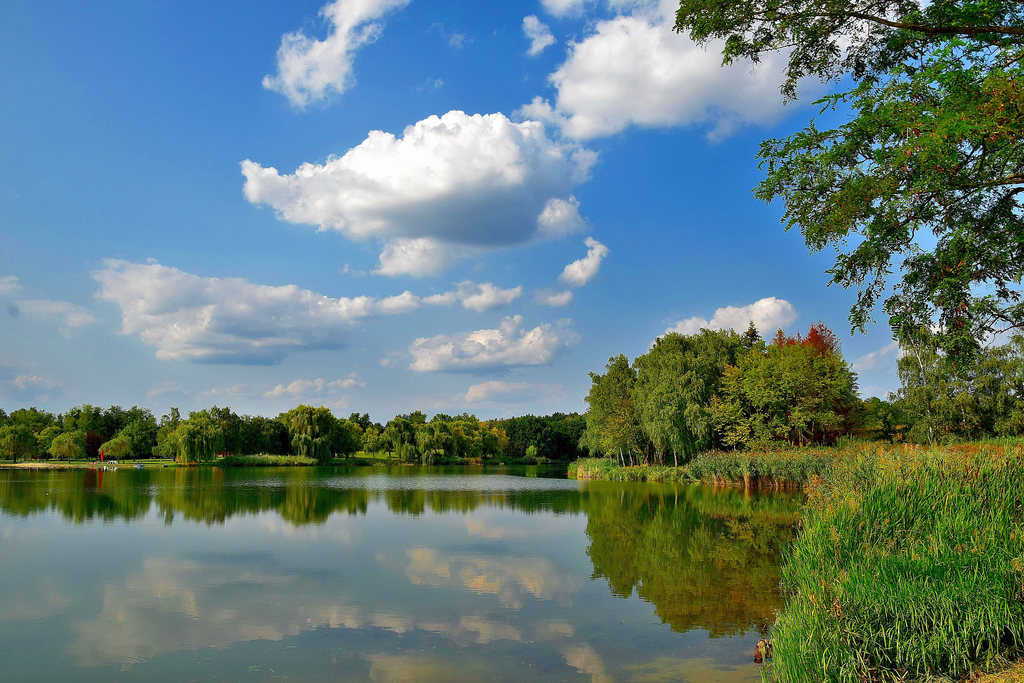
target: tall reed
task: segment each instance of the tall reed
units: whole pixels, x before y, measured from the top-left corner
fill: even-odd
[[[975,670],[996,668],[1005,658],[1024,654],[1024,455],[1023,450],[984,446],[979,449],[880,449],[844,462],[810,486],[808,504],[802,516],[803,531],[788,552],[781,571],[788,601],[773,630],[774,652],[771,675],[779,681],[892,681],[934,677],[960,679]]]

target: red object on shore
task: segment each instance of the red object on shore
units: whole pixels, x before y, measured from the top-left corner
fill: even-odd
[[[101,463],[104,459],[104,454],[102,450],[100,450],[99,452]]]

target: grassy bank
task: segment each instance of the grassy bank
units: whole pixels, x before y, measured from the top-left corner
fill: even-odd
[[[258,455],[230,455],[216,460],[209,464],[226,467],[241,466],[307,466],[316,465],[317,461],[310,457],[295,455],[271,455],[262,454]]]
[[[943,449],[889,453],[882,457],[859,457],[833,469],[828,478],[808,486],[809,501],[802,516],[803,530],[788,553],[781,570],[788,600],[773,629],[775,652],[773,674],[780,680],[898,680],[945,677],[960,681],[976,671],[994,671],[1024,653],[1024,455],[1020,449],[990,448],[974,453]]]
[[[140,464],[146,469],[160,468],[170,466],[177,466],[173,460],[165,459],[122,460],[116,463],[108,461],[91,460],[25,460],[14,463],[10,461],[0,461],[0,469],[21,469],[54,470],[88,469],[97,467],[118,468],[132,468]]]
[[[1019,444],[971,444],[934,448],[857,443],[842,448],[707,454],[680,468],[622,468],[607,460],[581,460],[574,464],[570,476],[619,480],[684,481],[769,487],[801,486],[809,497],[801,516],[802,531],[783,559],[782,574],[787,603],[772,630],[775,657],[765,675],[780,681],[854,681],[965,680],[979,672],[998,671],[1024,655],[1024,448]],[[983,680],[1012,680],[1022,672],[1019,666],[1011,672]]]
[[[824,477],[834,466],[840,452],[835,449],[807,449],[718,452],[702,454],[686,465],[678,467],[653,465],[621,466],[608,458],[589,458],[577,460],[569,465],[569,478],[612,480],[610,481],[698,482],[710,485],[740,485],[763,488],[796,488],[804,486],[813,477]]]

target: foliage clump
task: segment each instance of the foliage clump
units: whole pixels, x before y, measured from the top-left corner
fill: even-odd
[[[731,331],[702,330],[692,335],[669,333],[655,341],[650,350],[630,363],[623,354],[610,359],[603,374],[592,373],[583,443],[592,453],[606,455],[625,465],[683,464],[705,450],[728,448],[763,447],[781,443],[798,445],[830,443],[852,430],[860,402],[856,395],[856,378],[840,351],[836,337],[824,324],[818,323],[805,335],[787,336],[780,330],[771,343],[765,343],[752,325],[744,336]]]

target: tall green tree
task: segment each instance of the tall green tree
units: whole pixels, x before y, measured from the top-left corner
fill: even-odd
[[[26,425],[11,421],[0,428],[0,455],[5,458],[9,458],[16,462],[20,459],[32,458],[36,453],[38,445],[31,429]]]
[[[930,329],[923,328],[912,335],[905,335],[901,340],[902,355],[898,362],[901,387],[897,394],[899,407],[908,425],[908,438],[917,442],[940,442],[963,439],[975,439],[990,436],[1019,436],[1024,434],[1024,336],[1016,335],[1007,343],[983,348],[974,363],[966,367],[951,361],[939,346],[936,336]]]
[[[636,373],[625,356],[620,354],[609,359],[604,374],[590,373],[592,384],[586,400],[588,407],[585,430],[581,443],[592,452],[615,457],[623,464],[633,464],[646,454],[645,444],[635,401]]]
[[[190,412],[188,419],[181,421],[175,429],[172,436],[167,440],[176,447],[176,460],[183,464],[191,464],[199,462],[207,462],[213,460],[217,452],[223,451],[224,445],[223,431],[209,411]]]
[[[721,392],[711,400],[711,420],[719,437],[726,446],[740,447],[784,441],[799,445],[832,441],[851,429],[850,416],[858,405],[856,377],[841,355],[826,343],[820,343],[824,334],[820,331],[805,338],[779,335],[768,348],[753,348],[739,357],[736,365],[725,367]]]
[[[332,453],[331,447],[334,434],[336,420],[330,410],[323,406],[316,407],[308,405],[301,405],[281,416],[281,420],[287,426],[291,439],[292,450],[295,454],[313,458],[322,464],[330,461]]]
[[[103,443],[99,448],[104,454],[105,458],[116,460],[127,459],[134,456],[129,438],[121,434],[119,434],[112,439]]]
[[[1024,184],[1024,5],[1004,0],[728,0],[681,0],[675,27],[701,43],[720,39],[725,63],[783,50],[788,61],[782,91],[792,99],[805,76],[835,81],[852,76],[853,88],[820,99],[821,107],[849,117],[835,128],[819,128],[815,121],[789,137],[764,141],[759,156],[767,175],[755,192],[763,201],[784,200],[786,227],[800,229],[810,250],[836,249],[831,282],[859,290],[849,316],[853,327],[863,329],[880,299],[896,334],[910,334],[920,327],[938,323],[937,343],[952,358],[962,361],[974,357],[988,333],[1024,325],[1020,286],[1024,271],[1024,226],[1021,201]],[[900,272],[891,291],[888,284],[894,271]]]
[[[86,457],[86,446],[85,433],[81,431],[73,431],[60,434],[53,439],[49,448],[49,453],[54,459],[65,460],[72,460],[81,459]]]
[[[714,435],[710,409],[711,398],[718,392],[725,367],[734,363],[747,344],[755,344],[751,337],[738,335],[734,332],[702,330],[694,335],[670,333],[658,339],[650,350],[634,362],[637,375],[635,398],[640,427],[662,461],[666,453],[671,453],[676,466],[680,453],[685,461],[713,445]]]
[[[151,457],[156,446],[158,427],[154,417],[149,411],[145,411],[148,415],[144,417],[140,417],[130,420],[115,436],[124,438],[128,445],[128,457],[135,458],[146,458]]]

